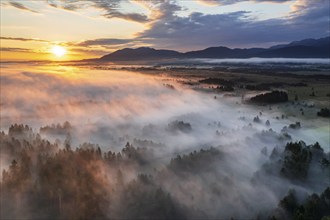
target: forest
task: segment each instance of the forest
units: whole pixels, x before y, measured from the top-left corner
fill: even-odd
[[[327,220],[330,215],[330,189],[328,183],[330,167],[329,156],[317,142],[309,146],[302,142],[288,142],[282,147],[275,147],[270,153],[265,147],[260,153],[268,158],[259,170],[249,179],[251,190],[247,191],[240,189],[239,182],[234,176],[226,175],[225,170],[229,168],[230,155],[218,147],[210,147],[175,156],[159,168],[153,165],[157,159],[152,148],[145,142],[146,147],[136,147],[128,143],[119,152],[104,151],[96,144],[85,143],[72,147],[69,134],[64,141],[49,142],[27,125],[17,124],[11,126],[7,132],[1,132],[1,155],[6,157],[9,164],[8,168],[2,170],[1,191],[1,219],[240,219],[244,216],[248,216],[252,219],[314,219]],[[274,206],[268,205],[258,210],[255,206],[256,201],[255,186],[262,192],[267,187],[280,197]],[[50,128],[58,132],[69,131],[71,126],[68,122],[63,124],[39,128],[41,133]],[[279,182],[298,186],[281,195],[278,185],[271,182]],[[186,132],[190,125],[176,121],[168,126],[176,126]],[[302,188],[314,188],[321,193],[301,193]],[[261,133],[263,137],[274,136],[274,131]],[[267,196],[258,201],[265,202]]]

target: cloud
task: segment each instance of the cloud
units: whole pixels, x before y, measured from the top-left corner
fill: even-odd
[[[93,7],[100,10],[102,12],[101,16],[108,18],[118,18],[126,20],[131,21],[142,23],[148,22],[149,20],[147,16],[141,13],[129,12],[122,12],[122,8],[121,3],[127,1],[123,0],[96,0],[98,1],[90,0],[86,0],[82,1],[78,0],[68,0],[70,1],[62,0],[47,0],[47,4],[52,7],[66,10],[71,11],[76,11],[90,7]],[[40,13],[40,12],[27,8],[24,3],[20,3],[15,1],[12,1],[4,4],[23,10],[35,13]]]
[[[116,11],[112,11],[103,15],[104,17],[111,18],[120,18],[125,20],[138,22],[143,23],[148,21],[148,17],[144,15],[136,13],[123,13]]]
[[[260,2],[265,2],[278,3],[282,3],[291,1],[293,0],[199,0],[196,2],[199,2],[203,4],[206,4],[211,6],[214,5],[214,6],[221,5],[227,5],[234,4],[242,2],[255,2],[253,3]]]
[[[330,6],[330,2],[326,0],[312,1],[301,0],[297,0],[293,6],[293,10],[291,13],[292,19],[293,19],[299,23],[304,23],[317,25],[319,26],[324,25],[325,28],[326,26],[329,33],[329,28],[330,18],[329,14]]]
[[[139,34],[140,38],[147,38],[149,42],[160,47],[171,48],[169,49],[181,48],[185,50],[202,48],[221,45],[234,47],[251,46],[269,46],[281,42],[286,42],[308,38],[317,38],[325,36],[329,34],[329,2],[324,0],[315,2],[301,0],[296,2],[295,7],[292,12],[287,16],[280,18],[264,20],[260,21],[253,18],[253,14],[247,11],[239,11],[231,13],[221,14],[213,14],[193,13],[186,17],[182,17],[175,14],[177,8],[169,7],[169,2],[162,4],[165,9],[160,18],[152,23],[149,29]]]
[[[193,13],[188,17],[181,17],[172,15],[164,16],[162,20],[155,22],[149,30],[147,30],[140,34],[140,37],[152,39],[151,42],[155,45],[163,45],[164,47],[177,48],[197,48],[218,45],[222,44],[229,45],[242,40],[255,40],[257,39],[246,38],[246,35],[252,35],[254,28],[252,28],[252,22],[247,19],[250,13],[243,11],[225,14],[207,15],[200,13]]]
[[[22,41],[31,41],[44,42],[48,42],[50,41],[40,39],[32,38],[25,38],[9,37],[0,37],[1,40],[7,40]]]
[[[142,45],[146,45],[158,48],[178,49],[185,50],[200,49],[211,46],[250,47],[267,47],[279,43],[288,42],[305,38],[318,38],[326,35],[330,32],[327,28],[329,23],[329,18],[328,14],[329,6],[326,1],[311,2],[302,0],[296,1],[290,14],[282,18],[271,19],[259,21],[254,18],[252,13],[248,11],[238,11],[230,13],[216,14],[192,13],[188,16],[179,16],[178,12],[185,10],[181,6],[177,5],[175,1],[165,1],[154,2],[143,2],[143,6],[152,12],[149,18],[148,29],[137,34],[135,38],[129,39],[104,38],[88,40],[72,44],[76,46],[95,47],[99,46],[105,49],[122,49],[119,47],[136,47]],[[98,7],[105,7],[105,5],[99,3]],[[283,1],[271,1],[274,2],[285,2]]]
[[[48,1],[48,4],[54,7],[77,11],[85,8],[92,7],[97,9],[101,12],[101,16],[108,18],[117,18],[144,23],[147,29],[135,35],[137,37],[130,39],[102,38],[96,39],[90,39],[80,42],[67,44],[71,46],[92,47],[102,47],[105,49],[112,49],[122,47],[134,47],[144,45],[152,46],[158,48],[163,48],[184,50],[199,49],[211,46],[248,47],[267,47],[275,44],[282,43],[309,38],[317,38],[329,35],[329,9],[330,11],[329,1],[325,0],[316,1],[296,0],[293,5],[291,13],[283,17],[265,20],[256,20],[253,13],[246,11],[238,11],[230,13],[215,14],[199,13],[194,12],[187,16],[184,16],[180,13],[186,9],[179,5],[177,1],[164,0],[160,1],[146,1],[137,3],[151,12],[147,15],[135,11],[124,11],[122,0],[110,1],[103,0],[95,1],[90,0],[86,1],[70,0],[71,1]],[[239,2],[248,1],[246,0],[224,0],[210,1],[204,0],[204,2],[227,4],[233,4]],[[289,0],[254,0],[255,3],[262,2],[284,3]],[[29,40],[24,38],[10,38],[13,40]],[[30,39],[38,42],[43,40]],[[1,39],[11,39],[2,37]]]
[[[34,52],[33,50],[24,48],[17,48],[5,47],[1,47],[0,51],[9,52],[30,52],[28,53]]]
[[[0,50],[2,52],[12,52],[27,53],[45,54],[48,54],[45,52],[40,50],[38,51],[31,49],[26,48],[22,48],[6,47],[1,47]]]
[[[132,41],[134,41],[134,39],[125,39],[107,38],[102,38],[100,39],[88,40],[76,43],[73,43],[73,45],[80,46],[100,46],[115,45],[119,45],[129,43]]]
[[[22,4],[17,2],[9,2],[8,4],[18,9],[20,9],[26,11],[32,12],[35,13],[39,13],[39,12],[28,8]]]
[[[118,18],[126,20],[131,21],[142,23],[149,21],[148,17],[146,15],[139,13],[125,13],[121,11],[121,4],[124,0],[100,0],[96,1],[90,0],[81,1],[77,0],[72,0],[70,1],[47,1],[50,6],[67,10],[74,11],[88,7],[93,7],[102,11],[102,16],[108,18]]]
[[[121,0],[108,1],[107,0],[99,1],[90,1],[93,2],[94,7],[104,11],[106,12],[103,14],[102,15],[107,18],[119,18],[131,21],[139,22],[143,23],[148,21],[148,17],[146,15],[137,13],[126,13],[120,12],[120,7]]]
[[[76,42],[72,42],[64,43],[63,45],[72,47],[71,51],[80,52],[87,54],[96,55],[103,55],[112,51],[122,49],[125,47],[135,47],[152,46],[148,43],[148,39],[145,39],[137,37],[138,38],[126,39],[110,38],[106,38],[94,39]]]

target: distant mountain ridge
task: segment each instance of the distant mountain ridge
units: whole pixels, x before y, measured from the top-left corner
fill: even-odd
[[[330,36],[325,38],[315,39],[307,39],[299,41],[295,41],[288,44],[276,45],[266,49],[264,48],[256,48],[242,49],[238,48],[232,49],[224,46],[214,47],[210,47],[202,50],[192,51],[182,53],[177,51],[161,49],[162,50],[146,47],[142,47],[134,49],[129,48],[125,48],[106,55],[96,60],[97,61],[115,62],[120,61],[138,61],[151,60],[174,59],[197,58],[214,58],[218,59],[225,58],[250,58],[254,57],[267,58],[330,58]]]
[[[179,57],[181,53],[171,50],[157,50],[153,48],[145,47],[141,47],[139,48],[133,49],[129,48],[125,48],[114,52],[104,56],[100,58],[100,60],[109,61],[121,61],[142,60],[147,59],[145,60],[162,59],[167,59]]]

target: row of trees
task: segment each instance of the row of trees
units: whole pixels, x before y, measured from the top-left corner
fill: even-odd
[[[26,126],[15,125],[10,128],[10,133],[1,132],[1,149],[12,161],[7,169],[2,171],[1,191],[1,201],[6,201],[1,203],[1,219],[185,219],[179,208],[172,199],[171,195],[155,183],[154,179],[150,176],[139,174],[133,170],[144,164],[149,153],[144,148],[135,148],[128,143],[121,152],[102,152],[99,146],[85,143],[73,150],[70,146],[63,147],[57,143],[51,143],[32,133],[32,129]],[[28,131],[33,135],[22,137]],[[17,135],[21,139],[16,139]]]
[[[275,90],[275,91],[270,92],[258,95],[255,96],[250,99],[251,102],[256,103],[265,103],[269,104],[276,103],[287,102],[288,100],[288,95],[287,93],[283,91],[279,91]]]
[[[302,220],[306,219],[307,220],[317,219],[326,220],[330,219],[330,188],[328,187],[319,195],[315,193],[308,196],[304,201],[299,201],[299,197],[295,190],[290,190],[286,196],[279,202],[279,206],[275,213],[271,218],[273,220],[285,219]]]
[[[39,134],[33,133],[31,127],[20,125],[15,125],[9,128],[8,134],[0,132],[1,150],[11,162],[7,169],[2,171],[1,192],[1,206],[1,219],[194,219],[207,219],[222,218],[227,215],[216,210],[225,202],[235,207],[234,201],[243,201],[248,210],[255,201],[235,193],[235,181],[232,177],[222,174],[219,169],[231,169],[227,162],[232,159],[217,148],[204,149],[175,157],[165,166],[155,169],[151,169],[157,159],[150,148],[135,147],[128,143],[120,152],[104,151],[97,145],[85,143],[74,149],[68,144],[64,146],[58,142],[52,143],[41,138]],[[310,173],[310,167],[317,162],[320,169],[329,169],[329,162],[328,157],[318,143],[308,146],[301,142],[287,144],[283,151],[273,151],[270,157],[271,163],[279,163],[277,173],[280,177],[296,181],[304,182]],[[294,210],[299,208],[301,215],[309,216],[310,212],[301,210],[300,206],[305,207],[305,203],[297,203]],[[317,219],[327,214],[323,208],[315,210]],[[229,212],[228,217],[235,217],[242,207],[238,207],[235,212]],[[281,206],[284,211],[291,215],[289,211]],[[200,190],[206,193],[201,195]]]

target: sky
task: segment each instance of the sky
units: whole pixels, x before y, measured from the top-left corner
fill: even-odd
[[[153,0],[54,0],[1,0],[1,61],[16,60],[72,60],[98,57],[126,47],[134,48],[144,46],[160,49],[174,49],[180,51],[198,50],[213,46],[227,46],[233,48],[267,47],[278,44],[309,38],[318,38],[330,36],[330,0]],[[67,52],[59,57],[54,51],[55,45],[63,47]]]

